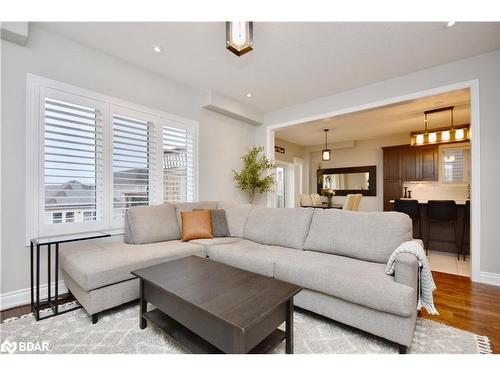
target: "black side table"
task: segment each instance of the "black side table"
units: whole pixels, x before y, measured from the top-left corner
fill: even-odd
[[[58,289],[59,277],[59,244],[64,243],[94,239],[106,237],[110,237],[110,234],[103,232],[90,232],[71,235],[35,238],[30,240],[30,272],[31,294],[31,309],[37,321],[68,312],[82,307],[78,306],[63,311],[59,311],[59,293]],[[48,292],[47,299],[40,301],[40,248],[47,245],[47,285]],[[51,294],[51,259],[52,245],[55,245],[55,262],[54,295]],[[40,317],[40,304],[47,303],[52,310],[51,314]],[[36,246],[36,260],[34,254],[34,249]]]

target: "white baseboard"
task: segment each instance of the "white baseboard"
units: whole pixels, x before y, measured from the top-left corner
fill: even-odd
[[[480,283],[496,286],[500,286],[500,274],[485,272],[480,272]]]
[[[19,306],[25,305],[29,305],[31,301],[31,296],[30,287],[25,289],[19,290],[6,293],[0,295],[0,310],[3,310]],[[47,284],[42,284],[44,285],[40,285],[40,300],[48,297],[48,291]],[[64,283],[64,281],[60,281],[58,285],[59,294],[67,293],[67,288]],[[52,287],[52,293],[55,289],[55,282],[51,283]]]

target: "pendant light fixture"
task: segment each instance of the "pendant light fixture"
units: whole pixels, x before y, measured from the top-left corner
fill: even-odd
[[[430,110],[424,112],[424,131],[411,132],[411,145],[416,146],[440,143],[460,142],[470,140],[470,125],[463,125],[456,127],[454,125],[454,106]],[[445,111],[450,111],[450,125],[449,127],[433,129],[430,133],[428,129],[428,115],[434,113],[443,112]]]
[[[238,56],[241,56],[253,50],[253,22],[235,21],[233,22],[226,22],[226,48]]]
[[[328,149],[328,141],[327,136],[329,129],[324,129],[325,135],[325,147],[322,151],[322,160],[325,161],[329,161],[331,158],[331,149]]]

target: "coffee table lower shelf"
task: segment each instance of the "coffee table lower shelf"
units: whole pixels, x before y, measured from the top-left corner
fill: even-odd
[[[219,349],[161,311],[158,309],[154,309],[143,314],[144,318],[153,323],[164,332],[175,340],[175,341],[189,352],[195,354],[223,354],[223,352]],[[276,328],[271,334],[249,352],[249,354],[263,354],[269,352],[285,339],[285,331]]]

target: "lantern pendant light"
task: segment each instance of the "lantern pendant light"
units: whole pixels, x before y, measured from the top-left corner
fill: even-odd
[[[226,48],[236,55],[241,56],[253,50],[253,22],[236,21],[234,22],[226,22]]]
[[[329,161],[331,158],[331,149],[328,149],[328,144],[327,136],[329,129],[324,129],[325,135],[325,147],[322,151],[322,160],[325,161]]]

